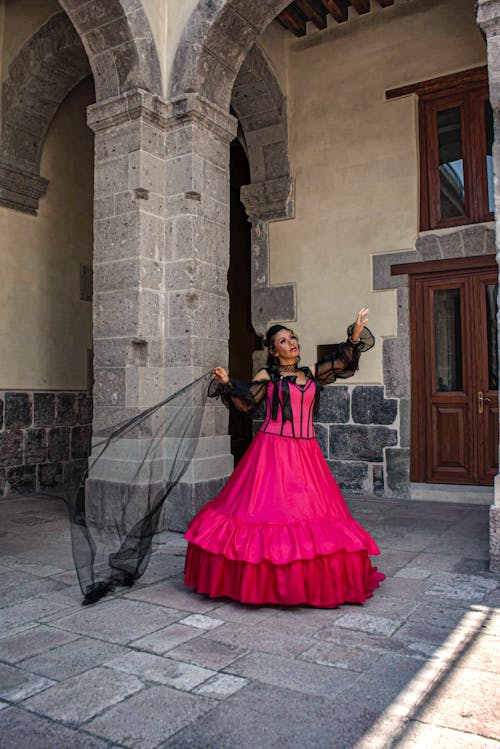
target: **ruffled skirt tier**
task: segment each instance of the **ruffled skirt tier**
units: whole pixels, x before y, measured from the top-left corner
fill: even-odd
[[[384,577],[370,562],[369,555],[379,554],[379,550],[373,539],[352,517],[315,439],[295,439],[259,432],[220,494],[200,511],[192,521],[186,534],[189,542],[185,570],[185,584],[212,597],[227,596],[238,601],[255,604],[271,603],[284,605],[307,604],[318,607],[335,607],[343,603],[363,603]]]

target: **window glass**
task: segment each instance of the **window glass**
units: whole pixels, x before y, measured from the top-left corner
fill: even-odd
[[[437,113],[438,147],[440,187],[441,215],[443,219],[464,216],[465,214],[464,174],[461,120],[461,107],[455,107],[450,109],[443,110]]]
[[[463,391],[461,332],[461,311],[460,288],[438,290],[434,291],[434,315],[436,350],[436,387],[439,392]]]
[[[489,101],[484,101],[485,117],[486,143],[486,162],[488,191],[488,208],[489,212],[494,212],[494,194],[493,171],[493,158],[492,153],[494,136],[493,127],[493,113]]]
[[[498,285],[489,284],[485,286],[486,296],[487,324],[488,358],[488,370],[489,390],[495,390],[498,388],[498,356],[497,333],[496,318],[497,320],[497,303]]]

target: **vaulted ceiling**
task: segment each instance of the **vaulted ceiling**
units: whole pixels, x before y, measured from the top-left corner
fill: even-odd
[[[339,24],[347,21],[350,6],[358,13],[362,15],[370,12],[370,0],[293,0],[276,18],[282,26],[296,36],[301,37],[306,35],[308,22],[312,22],[319,30],[326,29],[328,22],[327,18],[329,14]],[[384,8],[394,4],[394,0],[377,0],[378,4]]]

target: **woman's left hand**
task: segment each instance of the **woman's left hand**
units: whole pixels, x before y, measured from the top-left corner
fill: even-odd
[[[361,333],[368,321],[368,312],[369,312],[368,308],[362,308],[359,312],[356,319],[354,326],[353,333],[352,335],[354,339],[358,339]]]

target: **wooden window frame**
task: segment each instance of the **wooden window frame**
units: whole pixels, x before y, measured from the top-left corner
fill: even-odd
[[[483,66],[448,76],[444,76],[385,92],[387,100],[414,93],[418,96],[419,116],[420,231],[466,225],[494,220],[494,213],[489,211],[486,157],[486,127],[484,111],[484,101],[489,101],[487,68]],[[439,173],[437,168],[438,160],[437,126],[436,113],[453,107],[460,107],[462,117],[462,137],[464,172],[465,211],[464,216],[441,218],[441,207]]]

